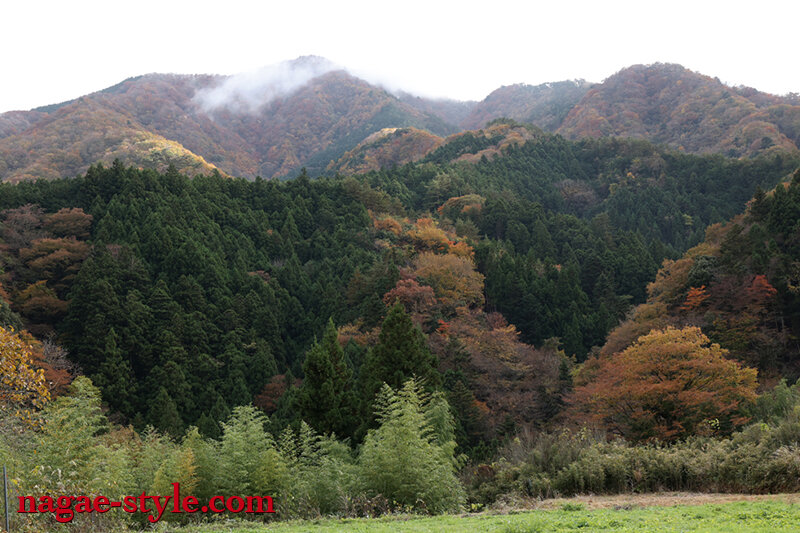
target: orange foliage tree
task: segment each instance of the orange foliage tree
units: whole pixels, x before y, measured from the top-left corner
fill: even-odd
[[[44,227],[58,237],[75,237],[79,239],[86,239],[89,237],[91,224],[93,219],[92,215],[85,213],[81,208],[62,208],[58,212],[48,215],[44,218]]]
[[[559,402],[562,395],[561,387],[566,385],[560,378],[559,372],[562,365],[567,363],[561,352],[547,348],[537,349],[520,341],[518,331],[498,313],[486,313],[481,310],[461,307],[456,310],[456,315],[446,322],[440,321],[437,330],[429,336],[432,351],[440,358],[440,371],[457,370],[469,376],[469,388],[484,411],[491,412],[491,418],[485,422],[491,426],[499,424],[508,417],[523,424],[541,423],[553,415],[553,407]]]
[[[451,197],[437,209],[438,213],[449,218],[454,219],[465,216],[478,216],[480,213],[485,202],[485,198],[476,194],[470,194],[462,196]]]
[[[699,308],[709,296],[706,290],[706,286],[703,285],[699,287],[691,287],[687,295],[687,297],[683,305],[678,309],[690,311]]]
[[[474,249],[470,245],[463,241],[456,242],[451,242],[449,245],[448,253],[462,257],[470,258],[474,258]]]
[[[764,275],[756,275],[746,293],[750,305],[756,313],[763,313],[772,301],[773,302],[777,294],[777,290],[772,286]]]
[[[90,247],[88,243],[71,238],[45,238],[34,240],[30,247],[19,249],[19,257],[25,263],[34,279],[43,279],[50,280],[51,284],[57,291],[66,289],[74,278],[90,251]]]
[[[17,208],[9,209],[2,212],[3,221],[2,228],[2,236],[7,247],[12,250],[17,250],[23,247],[29,246],[34,239],[41,238],[44,234],[42,227],[44,213],[43,209],[37,205],[29,204]]]
[[[737,362],[726,359],[727,350],[710,342],[698,327],[670,328],[652,331],[618,354],[592,359],[585,366],[570,400],[569,416],[575,421],[600,425],[628,439],[639,441],[653,440],[668,441],[713,429],[726,434],[746,420],[739,415],[742,406],[756,398],[756,370],[740,366]]]
[[[433,219],[427,218],[420,218],[407,233],[407,235],[418,249],[436,251],[447,251],[450,241],[446,232],[439,227]]]
[[[402,226],[400,222],[394,218],[389,216],[382,218],[374,218],[373,225],[376,230],[382,231],[386,231],[398,236],[402,233]]]
[[[393,305],[395,301],[401,302],[408,313],[424,313],[430,310],[436,303],[434,292],[432,288],[428,286],[420,285],[416,280],[410,279],[402,279],[397,282],[396,286],[385,294],[382,301],[388,306]]]

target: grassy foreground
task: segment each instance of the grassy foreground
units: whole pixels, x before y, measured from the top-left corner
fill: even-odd
[[[219,533],[224,532],[247,533],[274,532],[282,533],[319,532],[386,532],[431,533],[463,531],[509,533],[585,531],[629,531],[776,532],[800,531],[800,505],[783,500],[766,501],[745,501],[729,503],[662,507],[627,507],[589,509],[582,503],[575,502],[565,503],[559,509],[526,511],[507,514],[486,514],[457,516],[417,517],[405,516],[374,519],[331,519],[284,523],[260,526],[231,523],[180,528],[165,528],[161,530],[185,533]]]

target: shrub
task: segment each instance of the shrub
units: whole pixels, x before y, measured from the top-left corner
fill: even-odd
[[[452,417],[447,421],[442,421],[441,397],[430,403],[416,380],[410,379],[398,392],[384,385],[376,404],[380,428],[370,431],[365,439],[359,460],[359,480],[368,497],[380,495],[404,508],[434,512],[441,512],[457,509],[463,501],[463,490],[456,476],[457,461],[454,455],[455,443],[452,439],[453,429]],[[443,441],[442,436],[450,435],[450,440]],[[434,427],[431,422],[435,419],[438,427]]]

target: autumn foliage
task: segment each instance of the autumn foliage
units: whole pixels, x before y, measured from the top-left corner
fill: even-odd
[[[436,303],[436,299],[434,295],[434,291],[430,286],[420,285],[415,279],[402,279],[397,282],[395,287],[384,295],[383,301],[387,306],[391,306],[397,301],[403,304],[408,313],[423,313],[429,311]]]
[[[693,310],[699,308],[709,296],[704,285],[697,287],[693,287],[689,290],[685,303],[679,308],[682,310]]]
[[[774,301],[778,291],[772,286],[764,275],[760,274],[755,276],[747,290],[746,295],[753,310],[757,312],[762,312],[768,307],[770,303]]]
[[[31,348],[12,330],[0,327],[0,407],[11,410],[23,418],[29,418],[31,408],[41,408],[49,398],[49,393],[45,379],[44,372],[33,367],[33,356]]]
[[[737,362],[726,359],[727,351],[709,340],[696,326],[679,329],[670,327],[664,330],[652,331],[621,352],[612,356],[592,359],[584,366],[577,386],[571,398],[570,416],[575,420],[601,426],[628,439],[639,441],[655,440],[668,441],[711,430],[728,432],[745,421],[740,415],[742,406],[756,399],[756,370],[740,366]]]
[[[433,219],[427,218],[419,218],[416,222],[413,228],[408,231],[407,235],[416,248],[421,250],[438,251],[444,251],[448,249],[450,241],[446,232],[439,227]]]
[[[469,306],[482,305],[484,300],[483,289],[484,276],[475,270],[474,264],[470,259],[451,254],[437,254],[425,252],[418,255],[414,262],[414,273],[416,277],[432,287],[437,297],[444,305],[455,306]]]

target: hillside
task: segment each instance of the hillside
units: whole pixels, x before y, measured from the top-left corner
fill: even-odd
[[[632,65],[590,89],[569,112],[556,131],[569,138],[612,136],[643,138],[694,153],[723,153],[732,157],[747,156],[775,149],[794,150],[798,149],[798,126],[800,118],[800,108],[796,99],[779,98],[750,89],[737,89],[726,86],[718,80],[673,64]]]
[[[668,145],[690,153],[721,153],[732,157],[749,156],[772,150],[797,150],[800,145],[800,100],[795,96],[780,97],[745,87],[729,87],[717,79],[691,71],[679,65],[658,63],[650,65],[636,65],[624,69],[600,83],[593,84],[581,80],[542,84],[537,86],[522,84],[501,87],[473,106],[469,115],[459,123],[464,129],[477,129],[494,119],[504,117],[535,125],[547,131],[553,131],[572,139],[611,136],[639,138]]]
[[[16,474],[15,489],[25,495],[60,479],[69,494],[167,494],[174,478],[203,498],[218,494],[274,494],[279,517],[361,516],[408,511],[438,513],[560,495],[647,492],[658,490],[754,492],[796,491],[800,390],[779,380],[797,376],[797,222],[800,211],[800,158],[778,151],[747,158],[687,154],[640,140],[612,138],[572,140],[509,120],[495,120],[482,130],[455,134],[417,162],[324,179],[252,180],[137,169],[116,161],[72,179],[0,184],[0,340],[13,361],[0,369],[15,394],[2,405],[2,421],[15,431],[0,432],[0,457]],[[381,145],[430,135],[410,128],[374,134],[361,148],[379,153]],[[21,518],[31,531],[52,531],[52,515],[31,512]],[[118,530],[136,517],[109,513],[88,529]],[[119,125],[122,114],[97,105],[98,118]],[[713,225],[740,212],[755,189],[757,198],[728,226]],[[48,112],[67,122],[74,102]],[[663,258],[677,257],[691,246],[685,258],[667,263],[647,292]],[[38,407],[35,426],[27,426],[28,409]],[[619,325],[635,304],[634,323]],[[52,126],[44,116],[32,128]],[[794,172],[790,186],[777,185]]]
[[[326,169],[344,174],[358,174],[387,167],[396,166],[419,160],[442,144],[444,140],[440,137],[416,128],[385,128],[367,137],[353,149],[347,152],[337,161],[330,163]]]
[[[288,177],[305,166],[311,175],[349,168],[356,172],[414,160],[432,145],[417,134],[414,147],[389,147],[384,161],[363,164],[364,148],[373,134],[387,128],[415,128],[439,137],[481,128],[501,117],[562,134],[570,139],[611,136],[642,138],[693,153],[719,153],[736,157],[778,151],[796,151],[800,140],[800,100],[796,97],[779,97],[743,87],[728,87],[717,80],[672,64],[638,65],[623,70],[598,85],[580,80],[532,85],[518,84],[499,88],[478,103],[427,99],[400,92],[396,95],[353,76],[319,57],[303,57],[245,75],[229,76],[152,74],[131,78],[106,89],[74,100],[27,111],[0,113],[0,181],[76,176],[98,160],[107,163],[119,156],[126,163],[163,169],[167,163],[193,174],[215,170],[231,176],[275,178]],[[338,161],[347,152],[359,161]]]
[[[501,87],[491,93],[482,101],[473,106],[469,115],[461,121],[460,125],[466,129],[476,129],[497,118],[507,118],[522,122],[533,124],[547,131],[556,131],[570,111],[593,85],[583,80],[576,80],[541,84],[536,86],[521,84]]]
[[[15,181],[37,177],[51,178],[76,175],[96,161],[110,162],[116,156],[129,163],[152,167],[152,139],[166,139],[180,156],[161,155],[159,161],[166,158],[180,170],[207,171],[216,167],[223,173],[251,178],[259,175],[266,178],[286,176],[304,166],[316,174],[369,135],[385,127],[417,127],[441,134],[449,134],[459,130],[438,117],[410,106],[383,90],[341,71],[318,67],[315,59],[302,58],[284,65],[280,74],[311,77],[303,83],[279,90],[265,81],[253,88],[234,77],[170,75],[154,74],[132,78],[112,87],[75,100],[26,112],[0,114],[0,179]],[[254,105],[242,105],[240,91],[261,91]],[[209,104],[209,93],[217,98]],[[309,72],[309,61],[315,68]]]
[[[476,163],[502,156],[509,147],[518,146],[536,138],[541,132],[535,128],[503,119],[497,119],[482,129],[454,134],[443,138],[415,128],[386,128],[369,136],[353,150],[347,152],[337,162],[331,162],[327,169],[330,173],[334,171],[343,174],[362,174],[370,171],[393,167],[423,159],[444,163]]]
[[[508,121],[497,121],[483,130],[454,135],[415,164],[382,166],[361,176],[310,181],[306,174],[285,184],[209,178],[190,181],[171,170],[163,176],[134,171],[117,162],[109,168],[92,167],[85,177],[21,187],[3,184],[4,238],[9,246],[4,256],[3,288],[28,329],[43,336],[56,331],[71,354],[105,390],[119,376],[105,366],[105,344],[113,341],[138,379],[126,379],[127,401],[108,398],[112,408],[128,418],[150,417],[143,402],[155,401],[161,385],[176,402],[182,423],[199,424],[202,417],[220,418],[214,403],[232,407],[267,390],[276,375],[302,375],[303,353],[330,316],[365,350],[372,345],[394,295],[404,300],[442,366],[456,365],[468,373],[461,384],[495,416],[488,428],[506,416],[519,421],[545,420],[555,410],[551,402],[559,387],[557,349],[581,362],[633,304],[645,302],[645,286],[664,257],[673,257],[700,240],[705,226],[736,214],[757,185],[771,187],[798,165],[798,159],[776,155],[740,161],[680,154],[639,141],[587,140],[576,142]],[[364,146],[373,150],[431,136],[420,130],[400,129],[377,136]],[[519,365],[539,368],[542,389],[520,404],[507,393],[527,383]],[[197,354],[219,354],[203,372],[209,382],[192,376]],[[260,361],[264,373],[232,372],[244,361]],[[151,341],[136,340],[144,326],[155,332]],[[514,378],[501,388],[496,385],[496,371]],[[63,218],[71,233],[47,225]],[[74,116],[65,105],[55,115]],[[201,335],[196,328],[228,333]],[[190,388],[174,388],[173,377]],[[467,353],[471,363],[456,362]],[[149,422],[160,424],[155,412]],[[168,299],[182,302],[179,310]]]
[[[472,101],[460,101],[448,99],[435,99],[425,98],[401,91],[397,95],[402,102],[411,106],[420,111],[440,118],[448,124],[459,125],[463,127],[463,123],[478,104],[478,102]]]
[[[665,261],[654,282],[649,285],[647,302],[637,308],[631,317],[610,333],[601,353],[608,357],[630,345],[638,336],[659,328],[690,325],[700,327],[711,339],[730,351],[730,356],[748,365],[759,369],[761,379],[770,384],[782,376],[793,380],[800,376],[799,354],[795,339],[800,327],[799,298],[800,269],[795,231],[800,211],[800,171],[796,171],[790,183],[783,183],[767,195],[760,188],[745,212],[724,224],[714,224],[707,229],[705,240],[676,261]]]
[[[209,173],[215,170],[215,166],[175,141],[158,134],[133,120],[130,114],[117,111],[104,103],[101,99],[84,98],[46,114],[32,113],[23,118],[22,133],[12,134],[0,139],[0,180],[13,182],[43,178],[52,179],[66,176],[73,177],[85,171],[89,165],[98,162],[109,164],[118,158],[134,165],[164,170],[170,164],[189,174]]]

